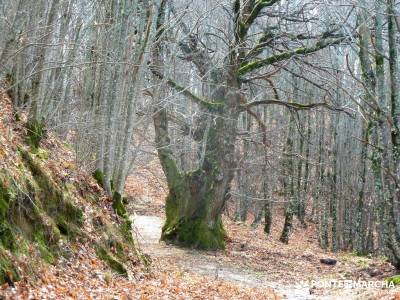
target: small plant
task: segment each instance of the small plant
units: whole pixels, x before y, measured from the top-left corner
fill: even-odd
[[[368,268],[370,261],[368,258],[364,257],[359,257],[357,261],[357,265],[360,265],[358,266],[364,269]]]
[[[389,283],[393,283],[395,285],[399,285],[400,283],[400,275],[395,275],[391,277],[385,279],[385,281]]]
[[[27,143],[31,146],[32,150],[36,151],[39,147],[40,142],[45,135],[46,134],[45,125],[43,121],[33,120],[29,120],[26,125],[27,131]]]
[[[379,261],[382,263],[389,262],[389,258],[387,256],[383,255],[379,256]]]
[[[113,277],[112,273],[110,272],[106,272],[104,275],[104,280],[108,286],[112,283]]]

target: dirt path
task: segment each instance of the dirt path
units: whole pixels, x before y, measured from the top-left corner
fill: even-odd
[[[301,299],[367,299],[365,292],[349,289],[333,290],[327,290],[317,295],[310,294],[310,289],[295,283],[289,285],[278,282],[266,271],[255,270],[250,267],[244,268],[231,261],[227,261],[224,252],[213,252],[189,250],[167,245],[159,241],[163,220],[155,216],[138,216],[132,217],[137,231],[138,239],[142,249],[153,257],[159,258],[169,262],[175,264],[184,271],[194,273],[212,278],[221,280],[248,287],[263,288],[271,288],[285,299],[290,299],[294,300]]]
[[[159,242],[165,209],[165,201],[168,191],[162,170],[157,159],[139,169],[137,173],[129,177],[126,194],[132,196],[132,204],[131,211],[139,214],[134,218],[140,244],[144,252],[155,258],[155,264],[159,264],[161,269],[169,268],[176,269],[188,274],[196,274],[216,282],[220,280],[236,286],[253,287],[259,290],[263,288],[270,288],[286,299],[394,299],[395,295],[400,299],[400,288],[389,290],[375,289],[311,288],[299,285],[301,280],[320,280],[326,282],[330,280],[375,281],[381,281],[397,272],[391,265],[379,257],[360,257],[348,252],[332,253],[319,247],[316,224],[309,222],[306,229],[295,219],[289,244],[282,244],[279,239],[284,224],[283,207],[275,207],[272,231],[267,237],[261,226],[253,230],[250,225],[251,217],[247,223],[235,222],[226,216],[222,216],[227,235],[226,251],[200,251],[184,249],[168,245]],[[328,266],[320,263],[320,258],[333,258],[337,260],[336,266]]]

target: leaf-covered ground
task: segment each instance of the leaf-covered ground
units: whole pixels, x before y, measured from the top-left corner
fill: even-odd
[[[42,266],[41,271],[42,275],[34,281],[30,278],[25,278],[16,284],[16,288],[11,288],[5,285],[1,288],[0,293],[4,299],[275,299],[273,293],[269,291],[242,287],[219,280],[211,280],[207,277],[184,272],[179,268],[167,263],[162,267],[155,265],[149,270],[136,270],[129,279],[123,278],[111,273],[105,265],[96,258],[95,254],[85,247],[81,247],[80,254],[65,260],[59,261],[56,266],[48,265]]]
[[[360,257],[346,252],[334,253],[321,249],[318,245],[316,233],[316,225],[310,222],[305,230],[296,220],[289,244],[285,245],[279,242],[279,236],[283,226],[283,212],[281,207],[277,207],[276,215],[273,226],[273,231],[270,236],[266,236],[261,225],[254,229],[250,226],[251,216],[248,223],[235,222],[228,217],[224,217],[224,224],[228,234],[226,247],[225,251],[209,252],[183,249],[159,243],[158,239],[164,216],[164,201],[166,188],[158,162],[154,159],[136,171],[134,175],[129,180],[126,191],[134,201],[133,210],[136,212],[138,239],[146,253],[151,253],[158,266],[162,269],[169,265],[176,267],[183,272],[187,272],[208,277],[212,281],[217,279],[232,283],[239,286],[259,289],[268,288],[273,290],[277,297],[293,299],[389,299],[400,298],[400,289],[361,288],[353,289],[331,289],[302,286],[300,281],[326,280],[381,281],[397,272],[383,258],[375,257]],[[336,266],[330,266],[320,263],[320,258],[333,258],[337,260]]]

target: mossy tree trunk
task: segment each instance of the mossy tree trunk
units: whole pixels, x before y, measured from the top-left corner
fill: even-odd
[[[210,249],[219,249],[224,247],[224,231],[221,220],[221,215],[228,195],[229,187],[234,175],[235,159],[236,122],[239,111],[234,103],[238,103],[235,94],[226,93],[221,84],[218,91],[225,96],[225,103],[232,103],[224,109],[215,110],[212,125],[209,129],[203,163],[196,171],[184,173],[178,169],[172,152],[169,147],[168,122],[166,110],[162,108],[157,110],[154,116],[157,149],[163,170],[167,178],[169,193],[166,202],[166,222],[162,230],[162,240],[192,247]]]
[[[166,176],[169,189],[169,194],[166,200],[166,222],[162,229],[161,240],[190,247],[209,249],[219,249],[224,248],[224,231],[221,219],[221,215],[229,193],[230,184],[234,176],[235,162],[235,146],[237,121],[241,110],[240,103],[238,69],[240,64],[233,62],[225,70],[215,70],[206,54],[197,48],[197,44],[191,40],[186,44],[181,45],[182,52],[189,54],[197,51],[201,52],[194,62],[200,73],[205,74],[209,72],[208,78],[210,83],[211,97],[216,100],[206,101],[192,95],[188,97],[197,103],[212,116],[211,123],[204,135],[205,141],[201,163],[197,170],[185,173],[179,169],[170,146],[170,139],[168,131],[168,120],[166,108],[162,107],[160,102],[156,103],[154,117],[155,137],[158,154],[163,170]],[[162,77],[160,68],[163,64],[163,58],[160,44],[157,44],[152,53],[154,65],[153,72],[157,81],[161,82]],[[157,23],[158,32],[157,41],[161,41],[163,33],[162,29],[165,16],[166,1],[162,0]],[[176,84],[169,82],[176,89],[180,89]],[[160,96],[165,92],[162,87]]]
[[[181,86],[173,80],[168,78],[163,67],[169,64],[164,61],[168,56],[162,53],[162,47],[168,45],[166,20],[168,5],[166,0],[160,0],[156,27],[157,37],[152,49],[152,70],[155,81],[159,83],[159,89],[154,91],[153,96],[155,101],[153,118],[154,122],[156,144],[159,158],[168,183],[169,193],[166,202],[166,222],[162,230],[162,240],[194,247],[214,249],[224,247],[224,232],[221,220],[221,214],[229,194],[230,185],[234,175],[235,164],[235,142],[237,134],[237,124],[240,113],[246,111],[253,116],[257,116],[251,109],[254,105],[275,104],[284,105],[293,109],[302,109],[313,108],[315,104],[305,105],[293,102],[289,103],[278,101],[255,101],[248,103],[240,89],[246,75],[267,66],[287,60],[294,56],[310,54],[343,41],[345,37],[334,38],[329,32],[316,43],[304,48],[292,49],[261,59],[257,56],[263,52],[265,45],[263,37],[257,42],[251,41],[248,35],[252,35],[251,28],[264,9],[278,4],[278,0],[264,1],[235,1],[232,10],[233,32],[223,63],[214,61],[204,43],[183,24],[181,28],[185,36],[179,43],[180,58],[194,65],[210,92],[203,98],[191,92],[190,88]],[[160,100],[166,91],[165,84],[197,104],[200,110],[212,118],[206,129],[194,130],[201,133],[193,137],[197,141],[203,139],[203,153],[197,170],[187,173],[182,172],[177,165],[171,148],[168,127],[167,109]],[[253,49],[248,47],[247,43],[253,43]]]

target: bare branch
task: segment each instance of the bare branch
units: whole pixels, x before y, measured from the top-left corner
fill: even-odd
[[[249,111],[248,110],[249,108],[254,106],[261,105],[269,105],[271,104],[284,106],[290,109],[299,110],[306,110],[315,108],[319,107],[323,107],[333,111],[343,112],[350,116],[352,116],[352,114],[344,108],[335,107],[325,102],[321,102],[308,104],[303,104],[295,102],[288,102],[277,100],[261,100],[259,101],[254,101],[244,105],[242,105],[243,110]]]
[[[304,55],[313,53],[330,46],[341,43],[348,37],[344,36],[334,39],[324,39],[309,47],[304,47],[270,56],[266,58],[252,61],[252,62],[242,64],[239,70],[239,75],[244,75],[260,68],[266,66],[282,61],[286,60],[298,55]]]
[[[159,72],[153,68],[151,68],[152,73],[159,78],[163,80],[170,86],[190,99],[196,103],[209,110],[214,110],[219,108],[225,105],[221,102],[213,102],[209,100],[205,100],[189,91],[187,87],[184,87],[180,85],[171,79],[167,78],[163,78],[165,77]]]

